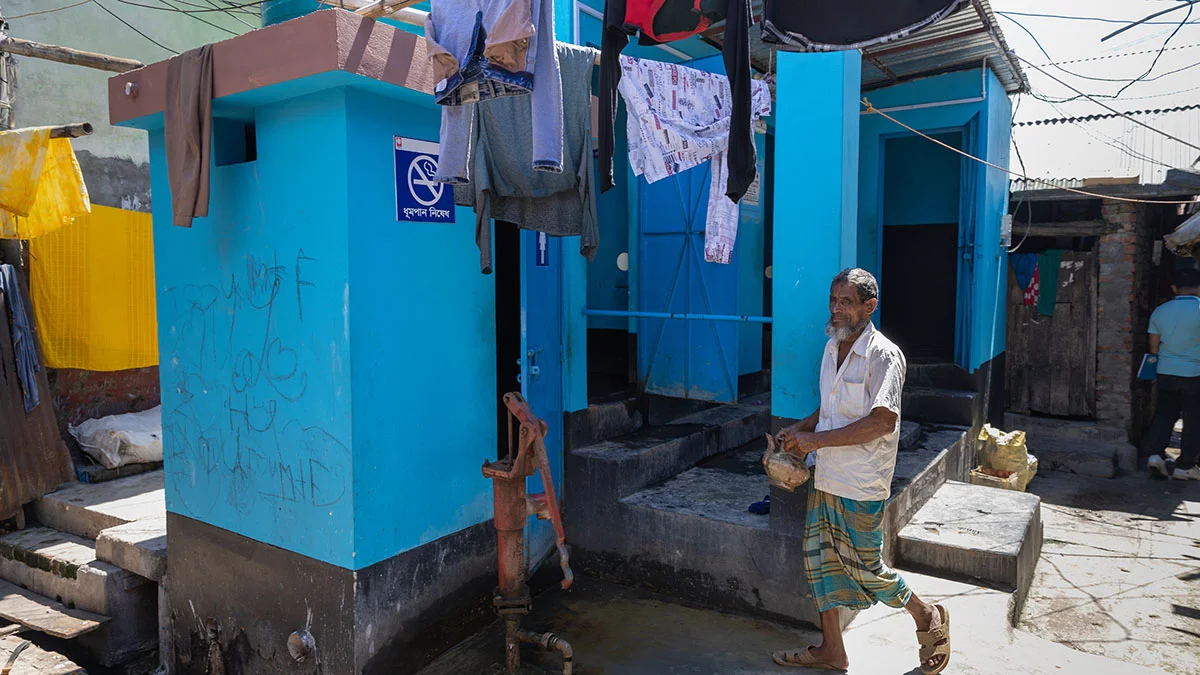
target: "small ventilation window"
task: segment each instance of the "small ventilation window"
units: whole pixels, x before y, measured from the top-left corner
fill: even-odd
[[[255,161],[257,157],[256,134],[254,121],[214,118],[213,123],[213,143],[212,152],[216,166],[227,166]]]

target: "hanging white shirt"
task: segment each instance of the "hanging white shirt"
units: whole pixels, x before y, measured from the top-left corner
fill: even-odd
[[[826,346],[821,367],[820,384],[821,402],[817,432],[843,428],[866,417],[876,408],[884,408],[896,414],[896,423],[891,432],[873,441],[859,445],[822,448],[816,451],[815,489],[834,495],[860,501],[886,500],[889,496],[899,444],[901,401],[907,362],[900,349],[869,322],[862,334],[855,342],[842,365],[838,367],[838,344],[831,339]]]

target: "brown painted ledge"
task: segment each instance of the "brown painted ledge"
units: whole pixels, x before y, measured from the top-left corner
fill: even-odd
[[[216,99],[332,71],[342,71],[432,95],[433,76],[427,60],[424,38],[341,9],[326,9],[214,44],[213,94]],[[110,124],[116,124],[163,112],[165,108],[167,60],[109,78],[109,102]],[[126,95],[127,88],[136,95]]]

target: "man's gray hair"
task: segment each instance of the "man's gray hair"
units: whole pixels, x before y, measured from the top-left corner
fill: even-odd
[[[864,303],[870,300],[879,298],[879,286],[875,277],[869,272],[860,268],[848,268],[838,273],[831,282],[831,287],[840,284],[847,284],[856,289],[860,302]]]

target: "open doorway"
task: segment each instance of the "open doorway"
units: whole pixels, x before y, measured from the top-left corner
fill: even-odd
[[[961,160],[958,154],[916,136],[906,136],[885,140],[881,245],[881,294],[880,323],[882,331],[898,345],[912,362],[950,363],[954,361],[957,319],[958,253],[960,209]],[[952,147],[961,148],[963,133],[957,131],[933,136]]]

